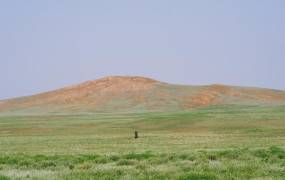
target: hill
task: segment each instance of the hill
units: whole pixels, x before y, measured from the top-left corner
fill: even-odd
[[[285,145],[285,93],[281,91],[265,89],[227,86],[223,85],[193,86],[174,85],[142,77],[109,77],[36,95],[0,101],[0,179],[151,179],[285,179],[284,171]],[[134,139],[134,131],[139,132],[139,139]]]
[[[141,77],[117,76],[113,76],[95,80],[89,81],[76,85],[45,93],[24,97],[0,101],[0,114],[76,114],[115,112],[139,112],[162,111],[178,111],[214,105],[267,105],[272,106],[285,104],[285,91],[256,88],[240,87],[229,86],[216,84],[205,86],[191,86],[170,84],[147,78]]]

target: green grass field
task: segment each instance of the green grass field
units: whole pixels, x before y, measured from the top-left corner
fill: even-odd
[[[264,106],[213,106],[181,112],[154,113],[106,114],[41,116],[0,116],[0,179],[144,179],[285,179],[285,106],[268,107]],[[140,139],[133,139],[135,130],[139,132]]]

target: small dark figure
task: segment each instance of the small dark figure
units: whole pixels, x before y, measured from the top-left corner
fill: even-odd
[[[135,131],[135,138],[134,136],[135,139],[139,138],[138,133],[138,131]]]

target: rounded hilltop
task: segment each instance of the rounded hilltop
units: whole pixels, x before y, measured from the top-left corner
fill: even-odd
[[[68,89],[70,88],[83,87],[94,86],[98,87],[102,86],[105,87],[110,86],[125,85],[126,87],[130,86],[141,85],[145,85],[145,86],[149,85],[153,85],[157,83],[162,83],[158,81],[153,79],[139,76],[107,76],[99,79],[91,80],[84,82],[83,83],[67,87]]]
[[[110,83],[121,82],[127,81],[132,82],[136,83],[134,82],[147,83],[151,83],[158,82],[158,81],[153,79],[140,76],[107,76],[99,79],[88,81],[86,82],[95,82],[93,83],[100,82],[106,82]]]
[[[65,98],[66,97],[72,97],[77,96],[75,97],[81,96],[84,98],[92,96],[99,96],[99,94],[102,99],[105,99],[104,96],[108,97],[108,98],[113,96],[114,95],[121,95],[121,96],[125,93],[133,93],[135,92],[146,93],[158,85],[163,83],[153,79],[137,76],[110,76],[106,77],[94,80],[87,81],[80,84],[75,85],[60,89],[55,93],[57,93],[57,97],[62,97],[63,94]]]

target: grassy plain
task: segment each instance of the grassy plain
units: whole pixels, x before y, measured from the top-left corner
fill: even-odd
[[[0,179],[131,179],[260,179],[285,179],[285,106],[234,106],[213,106],[195,109],[188,111],[160,113],[99,114],[79,115],[21,116],[0,116]],[[139,133],[139,139],[132,138],[136,129]]]

